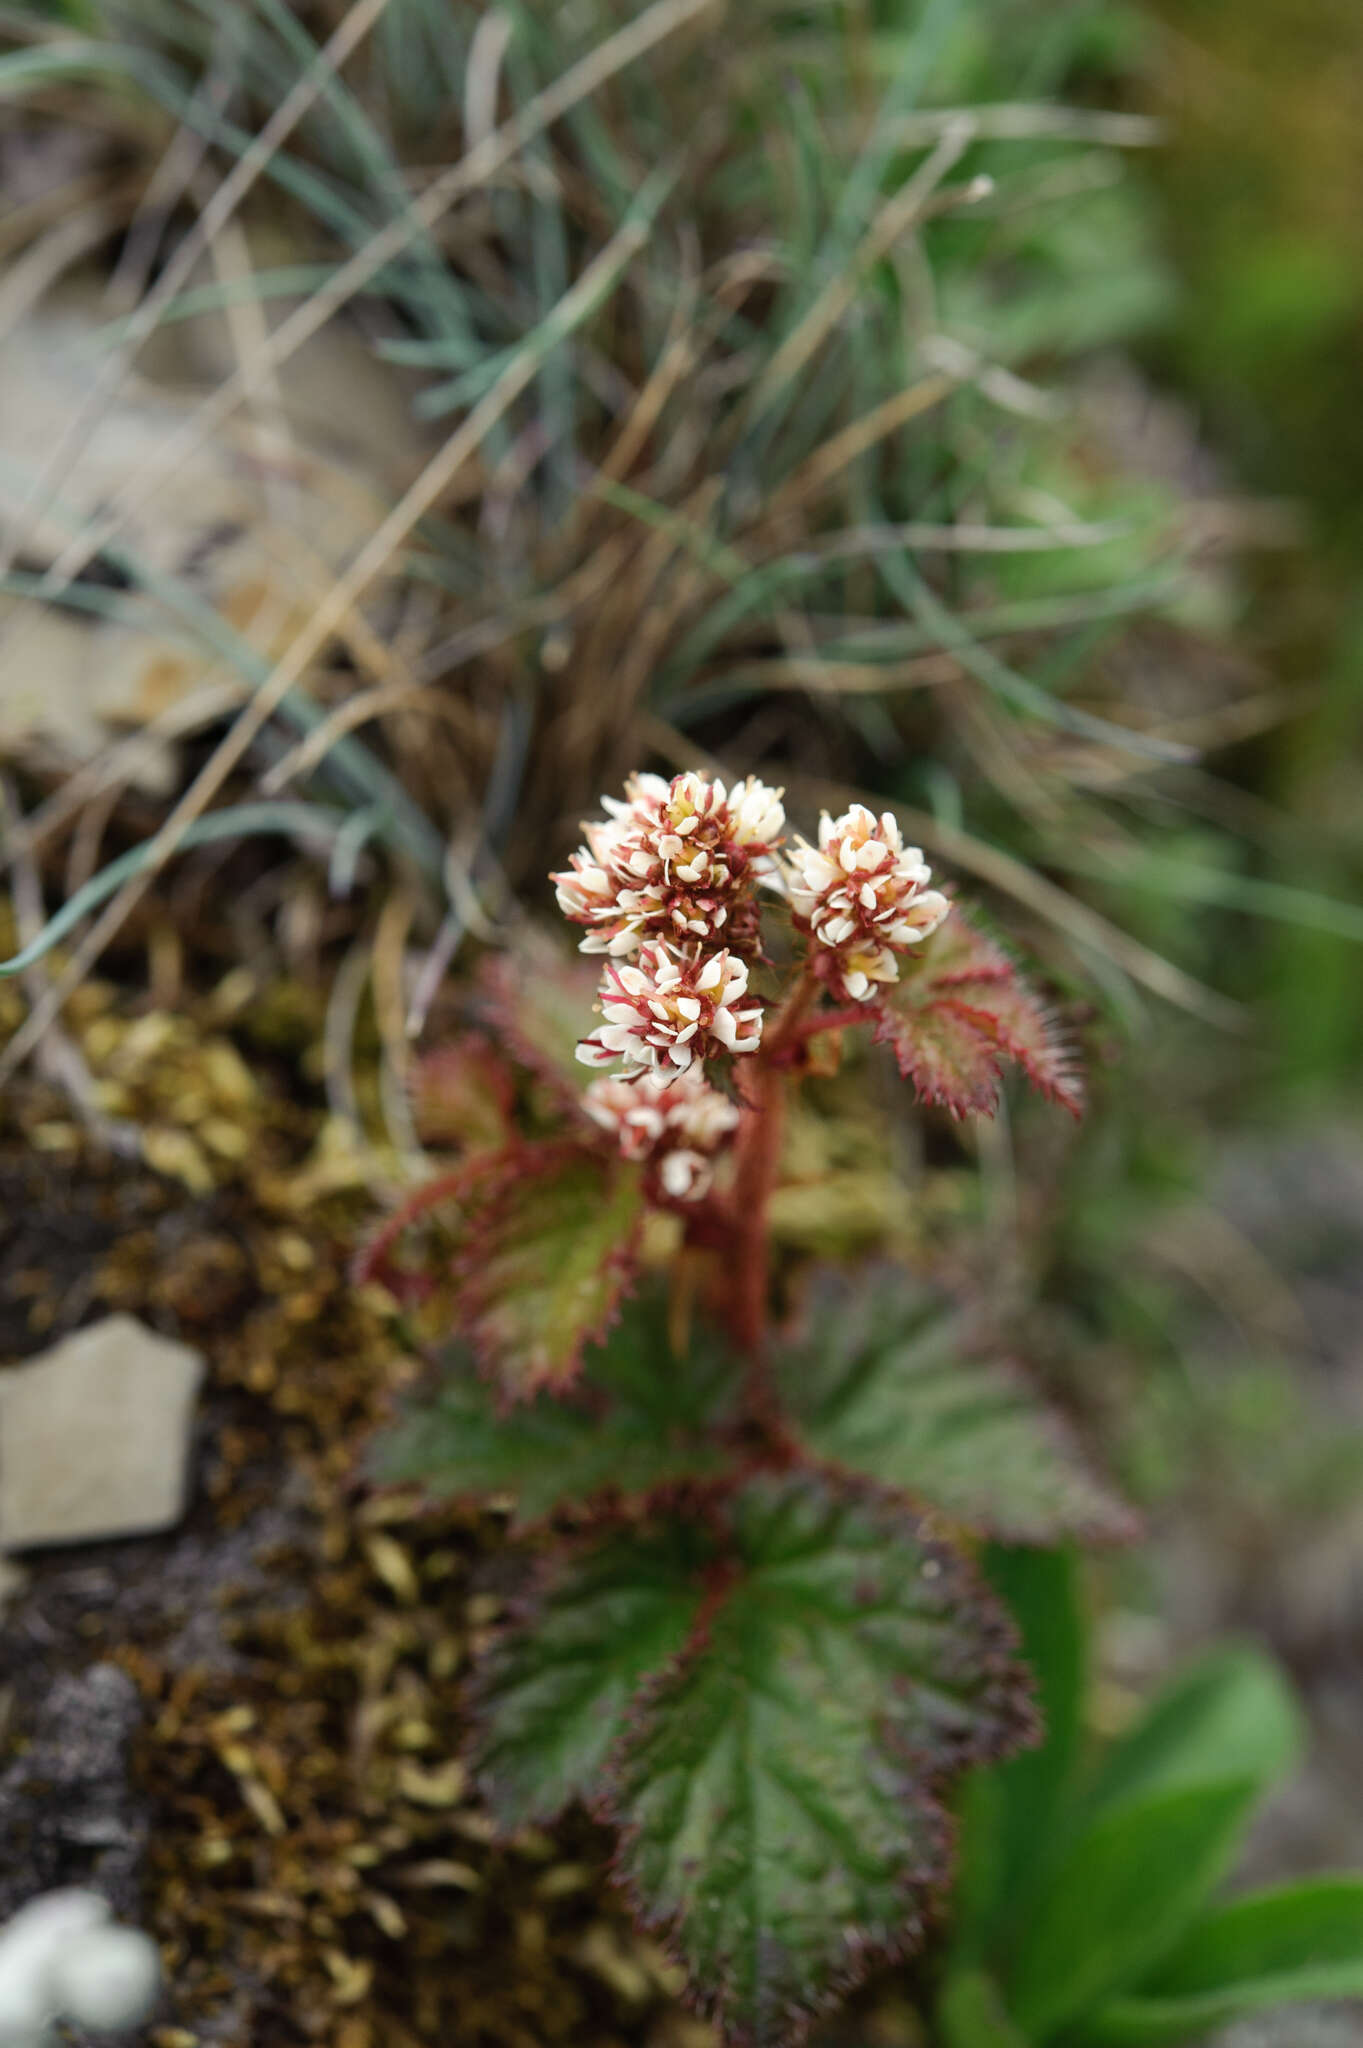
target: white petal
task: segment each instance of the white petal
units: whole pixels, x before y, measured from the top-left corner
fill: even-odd
[[[927,937],[934,933],[949,913],[951,907],[950,900],[939,892],[925,891],[904,912],[905,921],[912,924],[916,937]]]

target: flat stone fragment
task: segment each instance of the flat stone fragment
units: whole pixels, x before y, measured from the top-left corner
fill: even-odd
[[[127,1314],[115,1314],[61,1342],[38,1358],[0,1374],[0,1551],[145,1534],[175,1526],[186,1508],[191,1423],[205,1362],[193,1349],[158,1335]]]

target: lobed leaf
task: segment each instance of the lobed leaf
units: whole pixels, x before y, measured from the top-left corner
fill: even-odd
[[[679,1652],[692,1627],[703,1595],[702,1569],[710,1551],[702,1532],[679,1520],[666,1520],[649,1532],[615,1530],[558,1550],[544,1562],[535,1594],[481,1660],[474,1685],[475,1770],[492,1812],[503,1829],[553,1818],[575,1799],[590,1801],[602,1796],[605,1757],[625,1732],[630,1705],[643,1678]]]
[[[544,1395],[510,1408],[498,1400],[463,1349],[445,1358],[440,1389],[431,1400],[414,1404],[374,1441],[368,1460],[371,1476],[382,1482],[419,1481],[431,1497],[476,1499],[503,1493],[515,1495],[517,1524],[529,1525],[563,1508],[634,1499],[685,1479],[713,1474],[724,1460],[723,1432],[732,1419],[735,1383],[732,1360],[698,1333],[682,1361],[671,1354],[663,1299],[652,1297],[626,1305],[621,1321],[598,1347],[588,1349],[572,1400]]]
[[[644,1210],[641,1180],[636,1171],[603,1161],[568,1142],[523,1147],[480,1216],[477,1231],[461,1258],[459,1307],[463,1326],[479,1361],[509,1400],[526,1399],[542,1389],[562,1390],[576,1379],[585,1347],[605,1334],[633,1277]]]
[[[1043,1405],[1019,1371],[1001,1360],[973,1357],[969,1324],[900,1270],[885,1265],[853,1276],[825,1273],[814,1294],[804,1336],[778,1351],[774,1360],[783,1401],[810,1454],[943,1509],[953,1518],[1008,1542],[1049,1544],[1066,1534],[1115,1539],[1131,1534],[1131,1517],[1090,1474],[1062,1422]]]
[[[1016,1063],[1037,1091],[1079,1117],[1084,1106],[1083,1083],[1068,1036],[1054,1014],[1031,989],[1007,954],[970,923],[957,905],[939,930],[904,967],[900,980],[883,993],[875,1005],[875,1042],[891,1045],[902,1077],[911,1081],[920,1100],[949,1110],[955,1117],[996,1112],[1004,1067]]]
[[[457,1321],[459,1292],[456,1270],[459,1257],[467,1246],[480,1208],[506,1171],[513,1156],[511,1148],[499,1153],[479,1152],[412,1190],[369,1238],[356,1257],[352,1271],[357,1285],[372,1281],[381,1285],[411,1318],[416,1341],[436,1343],[445,1340]]]
[[[668,1933],[687,1968],[696,2004],[721,2022],[727,2041],[755,2048],[788,2048],[822,2007],[860,1978],[875,1958],[903,1953],[921,1937],[928,1898],[946,1870],[948,1827],[938,1798],[946,1779],[968,1761],[1013,1749],[1030,1731],[1025,1675],[1013,1658],[1006,1617],[956,1552],[927,1539],[914,1515],[825,1475],[797,1471],[754,1477],[731,1502],[733,1556],[727,1584],[715,1584],[685,1651],[640,1694],[634,1724],[617,1749],[607,1811],[623,1828],[617,1867],[646,1925]]]

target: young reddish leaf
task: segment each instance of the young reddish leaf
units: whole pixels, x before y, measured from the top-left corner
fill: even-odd
[[[546,1395],[511,1408],[500,1403],[462,1346],[444,1361],[441,1385],[435,1398],[411,1405],[370,1447],[366,1466],[379,1482],[419,1481],[431,1498],[476,1500],[496,1493],[516,1496],[516,1523],[524,1527],[567,1507],[591,1511],[637,1501],[659,1488],[718,1472],[726,1460],[725,1433],[733,1421],[738,1381],[733,1359],[698,1332],[684,1358],[676,1359],[668,1342],[665,1301],[656,1296],[629,1304],[601,1347],[588,1349],[572,1400]]]
[[[1133,1517],[1094,1479],[1063,1421],[1048,1409],[1016,1366],[982,1353],[967,1319],[900,1269],[884,1265],[851,1275],[826,1270],[815,1285],[805,1330],[773,1353],[781,1397],[798,1435],[812,1455],[945,1511],[952,1519],[1007,1542],[1046,1545],[1070,1535],[1119,1541],[1134,1534]]]
[[[995,1113],[1004,1065],[1019,1064],[1034,1089],[1079,1117],[1083,1108],[1083,1085],[1074,1052],[1061,1023],[1024,980],[1009,957],[957,908],[875,1004],[875,1042],[891,1044],[902,1076],[912,1081],[920,1100],[949,1109],[954,1116]]]
[[[488,957],[480,972],[480,1007],[497,1041],[521,1065],[543,1083],[559,1106],[576,1108],[588,1075],[576,1056],[576,1044],[590,1033],[597,1019],[593,1011],[601,972],[582,956],[565,952],[538,932],[519,943],[516,949]]]
[[[478,1154],[450,1172],[437,1175],[411,1192],[370,1238],[354,1260],[353,1277],[357,1285],[377,1281],[413,1319],[415,1338],[422,1343],[443,1341],[456,1325],[459,1257],[467,1247],[481,1206],[499,1184],[513,1155],[510,1150]]]
[[[459,1318],[481,1364],[510,1400],[524,1399],[543,1389],[562,1390],[576,1378],[586,1344],[603,1337],[634,1274],[643,1215],[642,1181],[636,1170],[602,1160],[565,1141],[521,1148],[493,1195],[460,1262]]]
[[[413,1117],[421,1141],[434,1149],[473,1153],[504,1148],[513,1138],[514,1083],[511,1071],[484,1035],[469,1031],[422,1057],[415,1065],[410,1084]]]
[[[541,1563],[538,1585],[479,1660],[474,1687],[474,1768],[498,1824],[506,1829],[554,1819],[573,1799],[594,1800],[603,1792],[602,1767],[608,1753],[625,1731],[632,1699],[646,1673],[664,1666],[683,1647],[703,1597],[703,1565],[713,1548],[701,1530],[681,1520],[669,1520],[648,1531],[616,1529],[561,1546]]]
[[[919,1940],[931,1890],[945,1875],[949,1832],[939,1800],[944,1784],[965,1762],[1007,1754],[1032,1732],[1026,1677],[1011,1655],[1012,1631],[1001,1610],[958,1553],[927,1538],[917,1517],[826,1475],[798,1471],[755,1476],[731,1502],[733,1561],[728,1579],[717,1579],[684,1652],[638,1695],[633,1726],[611,1761],[607,1812],[624,1830],[616,1864],[645,1925],[670,1937],[688,1970],[694,2002],[743,2048],[790,2048],[816,2014],[882,1959],[905,1952]]]

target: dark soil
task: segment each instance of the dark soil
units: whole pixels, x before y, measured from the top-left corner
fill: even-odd
[[[82,1038],[93,1069],[117,1076],[115,1108],[152,1122],[161,1159],[189,1137],[185,1182],[115,1157],[73,1123],[67,1104],[40,1081],[16,1085],[0,1110],[0,1359],[13,1363],[117,1307],[203,1349],[210,1367],[198,1425],[193,1506],[169,1536],[35,1553],[0,1634],[5,1723],[0,1758],[0,1914],[47,1885],[92,1882],[162,1942],[169,1988],[153,2048],[216,2042],[276,2048],[321,2040],[341,2048],[428,2048],[434,2041],[507,2048],[559,2042],[685,2044],[711,2039],[676,2008],[676,1971],[632,1931],[605,1878],[607,1841],[583,1820],[497,1846],[461,1763],[460,1683],[471,1645],[496,1621],[510,1566],[498,1517],[421,1513],[403,1497],[367,1498],[352,1474],[357,1448],[410,1366],[390,1340],[385,1313],[349,1286],[347,1262],[370,1205],[349,1173],[316,1175],[322,1115],[301,1085],[247,1090],[210,1019],[138,1020],[107,991],[87,991]],[[211,1118],[234,1115],[250,1140],[236,1158],[214,1159]],[[242,1100],[213,1101],[213,1070]],[[119,1057],[139,1028],[148,1053]]]

